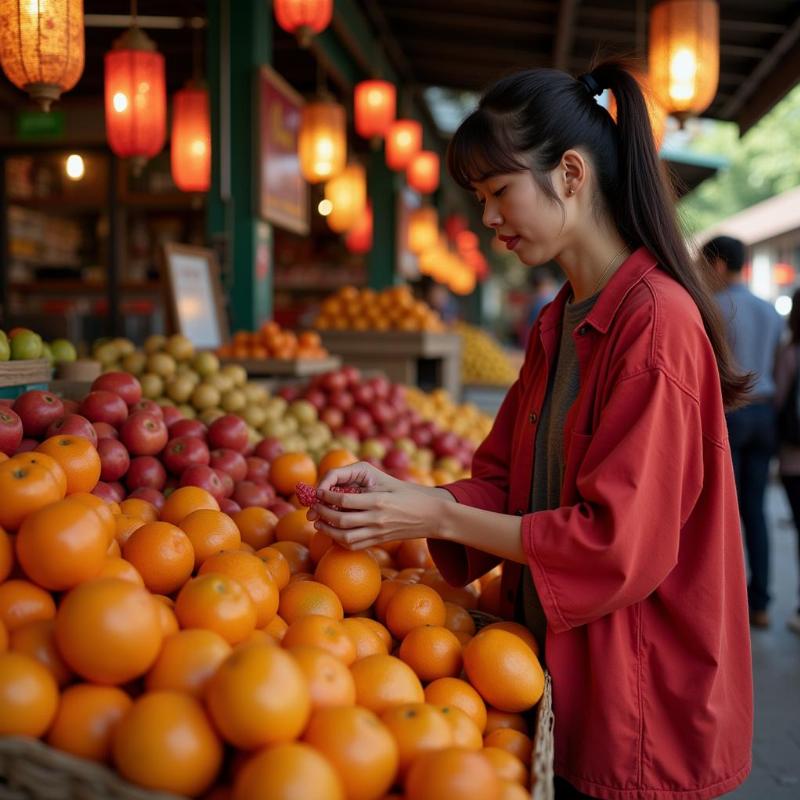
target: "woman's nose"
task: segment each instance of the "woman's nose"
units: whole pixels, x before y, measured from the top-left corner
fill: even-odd
[[[491,229],[498,228],[502,225],[502,218],[496,206],[487,202],[484,207],[482,217],[482,221],[485,226]]]

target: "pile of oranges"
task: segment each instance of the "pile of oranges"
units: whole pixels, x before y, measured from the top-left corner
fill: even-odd
[[[313,331],[308,331],[297,334],[291,330],[282,328],[279,324],[273,321],[266,321],[257,332],[239,331],[234,334],[230,342],[218,348],[217,355],[221,358],[246,359],[326,359],[330,353],[321,345],[320,335]]]
[[[348,552],[312,527],[301,507],[279,520],[268,510],[254,506],[228,517],[206,490],[188,485],[169,494],[160,510],[140,498],[109,504],[89,493],[100,464],[92,445],[73,447],[49,439],[37,450],[0,462],[0,735],[36,736],[64,752],[112,765],[124,778],[146,788],[216,798],[297,797],[342,800],[477,798],[484,800],[526,799],[532,745],[526,712],[539,700],[545,683],[534,639],[524,626],[502,621],[476,632],[470,609],[496,610],[500,577],[495,573],[464,588],[451,588],[432,565],[424,539]]]
[[[368,288],[363,289],[347,286],[323,300],[314,325],[318,330],[329,330],[386,331],[390,330],[442,332],[447,330],[438,313],[425,302],[414,298],[413,294],[407,285],[400,285],[378,292]]]

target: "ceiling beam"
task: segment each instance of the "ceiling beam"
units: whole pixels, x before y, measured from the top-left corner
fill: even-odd
[[[508,17],[502,18],[495,13],[469,15],[456,11],[444,13],[438,12],[426,12],[422,14],[414,9],[394,9],[390,6],[385,9],[391,23],[411,23],[414,29],[429,32],[435,28],[441,28],[443,34],[450,35],[455,31],[473,31],[482,35],[493,34],[507,35],[522,38],[529,36],[544,36],[551,37],[553,33],[553,26],[550,22]]]
[[[568,65],[574,36],[576,7],[580,0],[560,0],[555,40],[553,50],[553,64],[556,69],[566,70]]]

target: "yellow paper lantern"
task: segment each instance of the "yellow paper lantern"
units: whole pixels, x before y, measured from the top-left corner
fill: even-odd
[[[326,183],[324,189],[325,198],[332,203],[332,211],[326,218],[330,228],[337,233],[344,233],[354,226],[361,218],[365,212],[367,195],[366,186],[366,170],[359,164],[350,164],[336,177]]]
[[[667,112],[683,119],[692,114],[700,114],[711,104],[717,91],[719,74],[719,8],[715,0],[661,0],[651,9],[649,32],[649,80],[654,96]]]
[[[391,169],[397,171],[405,170],[413,157],[422,147],[422,127],[420,123],[411,119],[399,119],[390,125],[386,134],[385,145],[386,164]]]
[[[408,223],[408,249],[415,254],[419,254],[435,246],[439,242],[438,215],[436,209],[428,205],[410,212]]]
[[[299,159],[302,175],[309,183],[316,184],[330,179],[341,173],[345,166],[347,153],[346,134],[346,119],[344,107],[337,103],[323,100],[307,104],[302,110],[298,142]]]
[[[84,21],[82,0],[0,0],[0,63],[8,79],[19,88],[25,91],[46,110],[63,93],[74,87],[81,76],[84,66]]]

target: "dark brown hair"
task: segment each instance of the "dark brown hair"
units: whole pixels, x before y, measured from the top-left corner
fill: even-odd
[[[549,172],[557,167],[565,150],[581,147],[588,154],[596,172],[599,193],[598,202],[610,213],[621,235],[630,248],[647,247],[659,261],[660,266],[688,291],[698,308],[717,360],[724,405],[730,409],[742,404],[753,379],[735,369],[717,304],[705,279],[691,259],[678,225],[674,204],[675,197],[658,158],[645,99],[631,66],[623,59],[607,59],[596,65],[590,76],[598,86],[612,90],[617,104],[617,123],[596,101],[584,83],[559,70],[535,69],[516,73],[499,81],[484,94],[477,109],[464,120],[450,142],[447,154],[448,171],[462,187],[472,190],[474,183],[496,175],[530,170],[541,189],[554,202],[563,206],[551,184]]]

